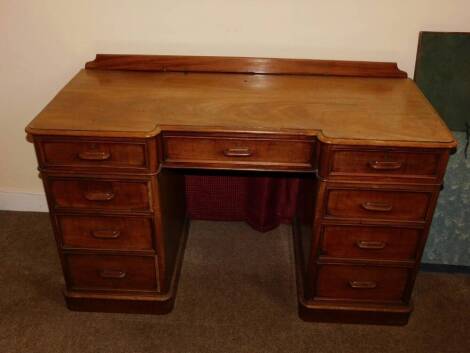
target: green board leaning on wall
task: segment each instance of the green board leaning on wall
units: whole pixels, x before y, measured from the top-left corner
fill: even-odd
[[[445,187],[440,196],[422,262],[428,263],[465,266],[470,266],[470,160],[465,153],[468,146],[468,131],[470,123],[470,33],[428,32],[420,32],[414,80],[446,122],[458,140],[459,144],[457,153],[451,156],[444,183]]]

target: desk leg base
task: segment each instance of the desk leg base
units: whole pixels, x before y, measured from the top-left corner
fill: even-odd
[[[72,294],[67,291],[64,295],[68,309],[74,311],[95,312],[118,313],[152,314],[167,314],[173,310],[175,298],[174,296],[165,298],[152,297],[136,299],[138,298],[122,298],[107,296],[100,297]]]
[[[407,325],[411,312],[411,308],[405,307],[400,307],[395,310],[385,309],[386,310],[362,307],[331,305],[325,305],[317,303],[307,303],[303,300],[299,300],[298,312],[301,319],[305,321],[316,322],[333,322],[340,323],[363,324],[394,325]]]

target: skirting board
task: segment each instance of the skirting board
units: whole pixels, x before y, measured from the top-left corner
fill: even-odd
[[[9,192],[11,191],[0,191],[0,210],[21,211],[44,212],[48,212],[47,202],[46,199],[45,194],[39,193]]]
[[[470,274],[470,266],[460,265],[449,265],[445,264],[427,263],[422,263],[420,266],[420,270],[424,272],[431,272],[452,273],[459,273]]]

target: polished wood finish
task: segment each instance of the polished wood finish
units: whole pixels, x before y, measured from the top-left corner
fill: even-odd
[[[363,259],[376,260],[415,261],[417,256],[418,246],[422,231],[418,228],[414,228],[362,225],[348,225],[328,224],[323,227],[322,231],[320,253],[320,259]]]
[[[157,273],[153,256],[143,257],[133,256],[68,254],[66,255],[67,283],[68,288],[73,289],[89,290],[130,291],[140,290],[141,291],[158,291],[158,285]]]
[[[288,170],[314,170],[314,146],[310,140],[295,137],[283,139],[274,137],[250,135],[250,137],[234,134],[226,136],[214,135],[188,135],[163,133],[163,164],[167,167],[187,166],[203,168],[208,165],[212,168],[241,169]]]
[[[149,251],[153,252],[154,248],[153,239],[153,223],[152,218],[147,217],[103,216],[71,215],[57,215],[57,221],[60,232],[63,249],[96,249],[107,250],[138,251]]]
[[[241,57],[189,56],[124,55],[112,54],[97,54],[95,60],[86,63],[86,69],[116,70],[149,71],[158,72],[207,72],[253,74],[311,75],[366,77],[407,78],[407,73],[398,69],[397,63],[376,62],[340,61],[324,60],[265,58]]]
[[[410,303],[396,304],[387,304],[367,301],[349,300],[312,300],[311,297],[313,291],[308,288],[313,280],[310,273],[306,273],[303,267],[305,262],[310,259],[302,255],[302,228],[297,221],[293,228],[295,258],[297,282],[298,312],[300,318],[306,321],[335,322],[341,323],[395,325],[404,325],[407,323],[413,307]]]
[[[88,63],[36,118],[27,126],[28,139],[34,143],[50,209],[52,223],[66,282],[65,299],[70,310],[167,314],[174,304],[188,226],[182,169],[220,169],[265,172],[295,172],[300,177],[297,216],[294,227],[299,313],[304,320],[405,325],[412,310],[411,293],[449,156],[456,145],[455,139],[412,81],[391,63],[344,62],[279,59],[203,57],[98,55],[95,61]]]
[[[144,144],[95,143],[91,142],[83,143],[48,141],[43,144],[44,154],[44,161],[46,165],[52,166],[56,165],[63,166],[71,166],[108,167],[114,167],[143,168],[146,166]]]
[[[434,179],[438,178],[440,153],[431,152],[415,153],[407,151],[366,150],[351,149],[351,150],[340,149],[335,151],[332,157],[329,172],[329,176],[373,176],[382,177],[386,176],[416,178],[427,178]]]
[[[320,265],[318,272],[314,299],[346,300],[351,301],[386,302],[402,302],[406,285],[407,283],[409,270],[405,268],[400,268],[354,265]]]
[[[157,217],[156,221],[157,225],[157,251],[160,271],[159,274],[163,292],[171,289],[172,281],[175,273],[180,270],[183,255],[182,250],[189,224],[186,208],[185,189],[184,174],[167,170],[162,170],[157,177],[156,182],[154,208],[157,212]]]
[[[112,180],[97,180],[89,178],[68,178],[50,177],[48,180],[52,202],[55,209],[86,209],[118,211],[132,211],[149,212],[152,206],[151,205],[149,185],[148,181]]]
[[[306,321],[318,321],[322,322],[358,324],[383,325],[395,325],[402,326],[407,324],[412,310],[411,308],[394,307],[390,306],[385,315],[382,309],[383,305],[378,305],[374,308],[369,305],[362,306],[356,305],[352,306],[348,305],[343,306],[336,303],[332,305],[325,305],[316,303],[312,305],[306,303],[302,303],[299,309],[299,317]]]
[[[64,289],[64,296],[67,306],[70,310],[81,311],[111,312],[147,314],[167,314],[172,311],[174,306],[179,278],[181,270],[184,252],[188,231],[188,223],[185,219],[183,223],[183,228],[178,238],[171,243],[177,243],[174,257],[171,258],[173,265],[170,273],[166,274],[167,278],[160,277],[160,290],[156,293],[137,291],[122,293],[116,292]],[[159,266],[159,273],[162,274],[162,270]],[[159,249],[164,251],[164,248],[160,246]],[[69,275],[65,272],[65,276]]]
[[[367,188],[360,186],[353,189],[338,189],[332,188],[328,191],[326,203],[325,218],[340,219],[360,219],[383,220],[406,221],[425,221],[433,194],[429,192],[404,191],[391,188],[382,188],[378,190],[374,187]]]
[[[136,293],[120,294],[107,292],[99,293],[95,291],[76,291],[64,290],[64,296],[67,307],[71,310],[89,312],[127,313],[138,314],[169,314],[173,309],[175,301],[176,291],[172,291],[168,293],[162,294]]]
[[[315,136],[324,143],[363,145],[454,148],[457,144],[440,118],[413,82],[407,79],[280,75],[243,75],[204,73],[145,72],[101,70],[82,70],[62,89],[56,97],[27,127],[27,132],[34,135],[87,136],[130,138],[149,138],[166,131],[205,132],[285,133],[306,136]]]
[[[155,172],[158,160],[156,143],[154,139],[121,139],[89,138],[73,138],[49,137],[36,137],[36,147],[40,168],[57,169],[67,170],[74,169],[92,170],[93,171],[99,170],[111,172]]]

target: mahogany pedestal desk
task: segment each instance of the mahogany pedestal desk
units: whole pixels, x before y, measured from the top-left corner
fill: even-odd
[[[299,313],[304,320],[394,324],[405,324],[412,309],[410,297],[449,156],[456,146],[454,138],[433,108],[412,81],[392,63],[249,58],[120,55],[99,55],[76,75],[26,128],[30,140],[34,142],[66,284],[65,299],[71,310],[115,312],[164,313],[171,311],[174,303],[188,225],[182,169],[248,171],[303,175],[296,220],[293,224],[297,273]]]

